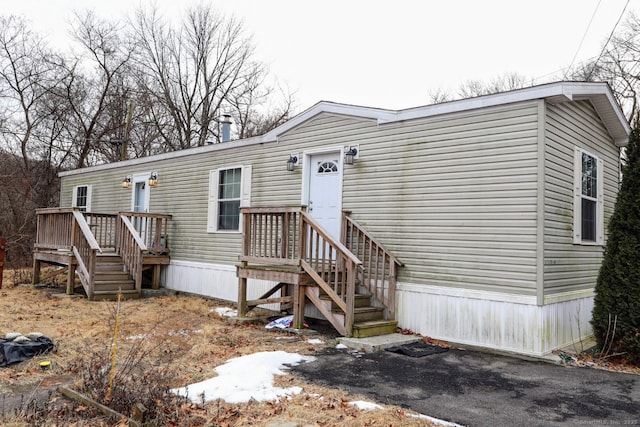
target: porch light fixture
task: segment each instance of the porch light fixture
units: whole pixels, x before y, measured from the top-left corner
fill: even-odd
[[[358,153],[358,151],[356,147],[350,147],[350,148],[345,154],[345,164],[349,165],[353,165],[356,157]]]
[[[122,188],[127,189],[129,189],[131,186],[131,176],[126,176],[123,180],[121,184]]]
[[[292,172],[293,172],[298,161],[298,157],[295,155],[290,155],[289,159],[287,161],[287,171]]]
[[[156,186],[158,183],[158,173],[154,171],[154,172],[151,173],[148,180],[149,185],[152,187]]]

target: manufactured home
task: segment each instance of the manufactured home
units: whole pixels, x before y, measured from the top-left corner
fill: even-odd
[[[42,261],[69,265],[70,292],[76,273],[90,298],[105,297],[119,288],[135,296],[140,290],[144,270],[151,272],[150,285],[237,302],[242,314],[256,306],[292,310],[298,326],[303,316],[327,318],[342,335],[361,336],[391,332],[396,326],[439,339],[532,355],[544,354],[589,335],[595,283],[618,190],[620,149],[627,144],[630,128],[606,83],[559,82],[512,91],[397,111],[327,102],[320,102],[265,135],[61,173],[61,207],[38,211],[38,234],[34,255],[36,271]]]

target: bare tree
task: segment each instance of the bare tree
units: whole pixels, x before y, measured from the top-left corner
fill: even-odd
[[[222,16],[210,8],[202,6],[189,10],[181,27],[175,28],[168,24],[155,10],[145,11],[139,10],[133,23],[140,48],[137,60],[139,83],[143,91],[151,98],[149,113],[168,151],[203,145],[208,141],[220,141],[219,122],[221,114],[229,108],[235,108],[244,114],[251,114],[245,103],[252,103],[259,95],[257,89],[266,74],[264,66],[252,60],[254,48],[250,37],[245,36],[242,24],[234,18]],[[241,122],[246,123],[246,117],[242,117]],[[229,105],[235,101],[237,105]]]
[[[638,96],[640,92],[640,18],[631,13],[624,24],[611,38],[604,42],[601,54],[592,60],[577,66],[567,74],[571,80],[582,81],[604,81],[609,83],[615,96],[622,107],[629,122],[632,122],[639,117],[640,107]]]
[[[470,98],[490,94],[503,92],[523,88],[528,86],[529,79],[517,73],[513,72],[501,75],[496,77],[490,81],[485,81],[472,79],[465,82],[458,87],[456,95],[452,95],[440,89],[435,90],[428,93],[431,103],[438,103],[450,101],[457,99]]]
[[[125,129],[129,91],[130,71],[129,67],[134,47],[123,34],[122,25],[97,18],[91,11],[82,15],[77,14],[72,27],[72,35],[82,49],[69,60],[62,61],[59,65],[64,71],[64,78],[61,83],[62,87],[57,93],[60,102],[66,103],[68,114],[67,120],[68,132],[73,141],[69,148],[78,168],[93,164],[122,159],[121,147],[107,145],[111,139],[122,141]]]

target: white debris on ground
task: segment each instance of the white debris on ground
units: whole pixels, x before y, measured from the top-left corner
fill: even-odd
[[[318,345],[325,344],[323,343],[325,342],[320,339],[310,339],[306,341],[310,344]]]
[[[226,307],[221,307],[210,310],[211,311],[215,311],[219,316],[226,317],[237,317],[237,310],[235,309],[230,308]]]
[[[348,349],[348,346],[345,345],[341,343],[337,344],[335,348],[338,349]]]
[[[373,410],[384,409],[383,407],[377,404],[369,402],[363,401],[352,401],[347,403],[349,403],[349,404],[357,407],[358,409],[363,410]]]
[[[182,388],[172,389],[173,393],[186,397],[195,403],[207,402],[218,399],[222,399],[228,403],[245,403],[252,399],[258,401],[278,400],[282,397],[300,393],[303,390],[299,387],[282,388],[273,386],[273,375],[283,375],[288,366],[314,361],[315,357],[280,351],[273,352],[260,352],[249,355],[231,359],[215,369],[218,376],[201,382],[192,384]]]

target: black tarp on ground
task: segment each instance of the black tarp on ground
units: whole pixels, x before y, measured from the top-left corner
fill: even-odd
[[[54,345],[51,339],[47,337],[41,336],[30,341],[19,343],[4,339],[0,339],[0,367],[4,367],[16,363],[28,360],[38,355],[45,354],[49,352],[53,349]]]

